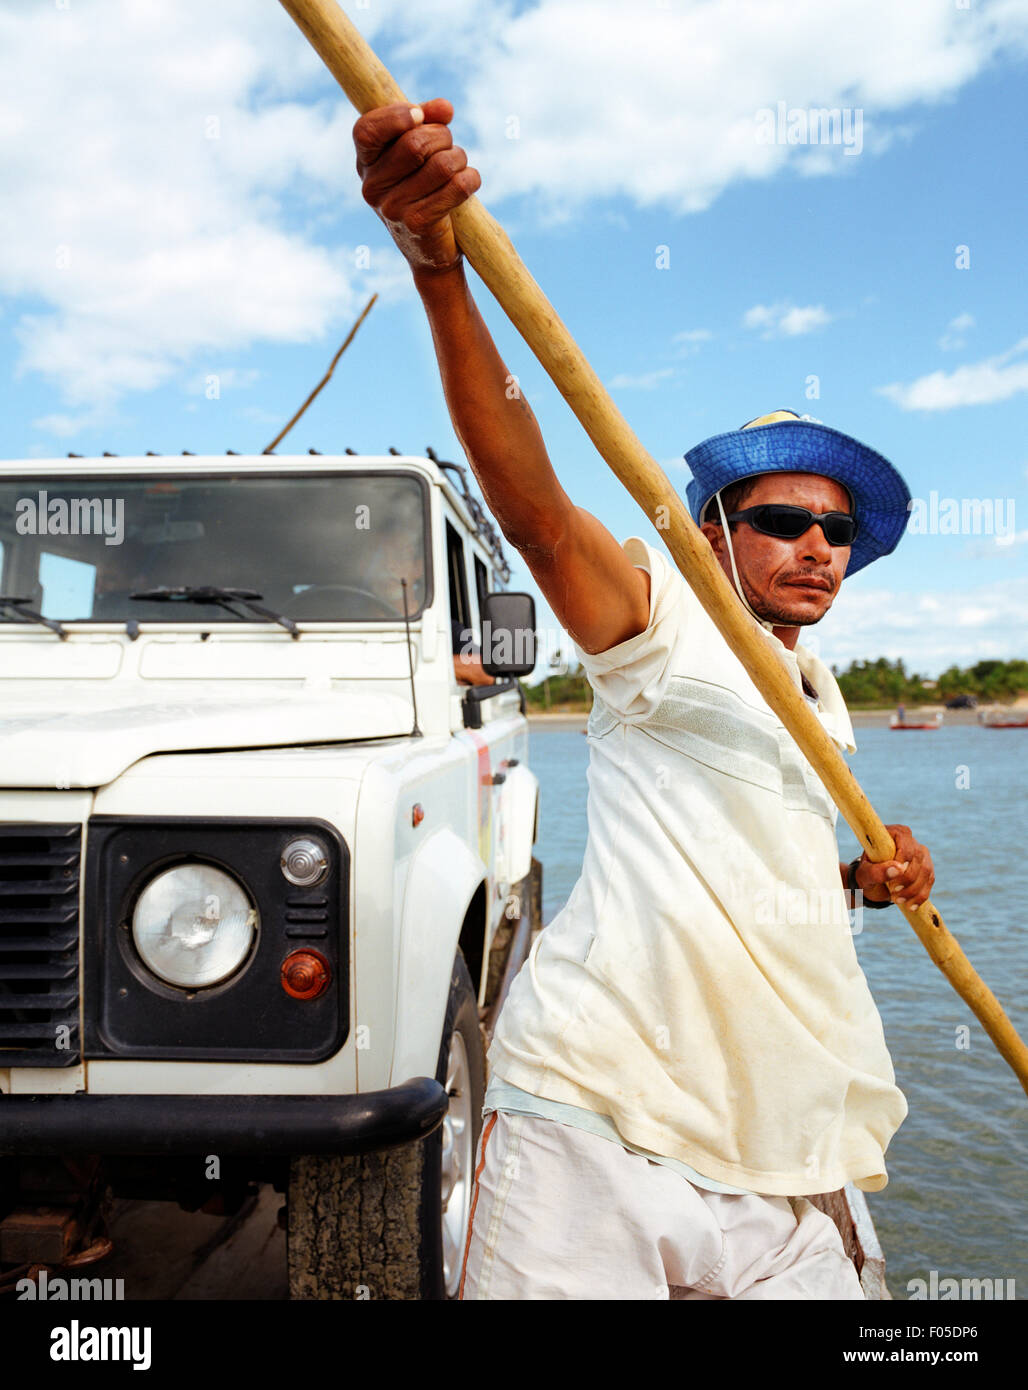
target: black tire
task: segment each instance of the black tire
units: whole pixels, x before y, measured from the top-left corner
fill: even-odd
[[[447,1292],[443,1275],[442,1178],[445,1121],[427,1140],[386,1151],[359,1155],[300,1156],[291,1161],[287,1213],[287,1256],[290,1299],[357,1299],[414,1300],[451,1298],[457,1293],[451,1270],[451,1289]],[[459,1031],[466,1051],[471,1094],[472,1163],[477,1148],[485,1086],[485,1061],[474,989],[463,955],[459,949],[454,962],[435,1078],[445,1085],[452,1035]]]
[[[475,990],[462,952],[458,949],[453,968],[447,1009],[435,1078],[445,1085],[451,1039],[455,1031],[460,1033],[466,1050],[470,1083],[470,1160],[462,1177],[468,1185],[468,1204],[473,1182],[473,1169],[482,1123],[482,1111],[486,1082],[486,1062]],[[445,1121],[426,1141],[421,1219],[423,1263],[423,1297],[430,1299],[456,1299],[466,1230],[466,1222],[457,1255],[456,1279],[451,1275],[451,1288],[445,1289],[443,1273],[442,1194],[442,1164],[446,1125]]]

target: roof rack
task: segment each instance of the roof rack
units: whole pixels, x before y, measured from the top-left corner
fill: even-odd
[[[440,468],[456,475],[459,481],[459,492],[473,520],[477,534],[490,553],[497,571],[505,583],[509,581],[511,574],[510,566],[503,549],[499,532],[489,519],[481,502],[469,490],[467,479],[467,469],[463,465],[439,459],[434,449],[430,445],[425,451],[428,458]],[[401,456],[401,452],[391,445],[388,451],[391,456]],[[356,456],[356,451],[347,446],[343,452],[348,456]],[[146,457],[163,457],[156,451],[146,451]],[[237,451],[226,449],[226,456],[238,456]],[[308,455],[319,455],[320,451],[309,447]],[[187,450],[181,450],[182,456],[193,457],[193,453]],[[68,452],[68,458],[79,458],[83,455]],[[102,457],[118,457],[113,454],[105,452]]]
[[[475,524],[476,532],[490,552],[497,570],[505,583],[509,581],[511,574],[510,565],[504,553],[499,533],[487,516],[481,502],[470,492],[467,481],[467,471],[464,466],[456,463],[440,460],[431,446],[426,448],[426,455],[441,469],[455,473],[459,479],[461,496]]]

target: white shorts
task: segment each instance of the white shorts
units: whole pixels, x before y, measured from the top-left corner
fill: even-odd
[[[861,1300],[865,1297],[834,1222],[804,1198],[720,1194],[696,1187],[678,1173],[597,1135],[541,1117],[495,1111],[486,1116],[479,1144],[460,1295],[461,1299],[578,1300],[716,1299]]]

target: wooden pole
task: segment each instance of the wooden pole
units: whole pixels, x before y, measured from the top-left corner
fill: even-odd
[[[802,696],[785,665],[739,601],[708,544],[663,471],[638,440],[500,226],[475,196],[452,213],[457,240],[464,254],[524,338],[582,424],[596,448],[659,531],[682,574],[772,710],[777,714],[824,784],[870,858],[878,862],[894,858],[895,844],[836,746]],[[376,107],[409,101],[396,82],[334,0],[281,0],[356,108],[362,113]],[[932,958],[977,1017],[1028,1093],[1028,1049],[992,992],[979,977],[931,901],[916,908],[897,904]]]

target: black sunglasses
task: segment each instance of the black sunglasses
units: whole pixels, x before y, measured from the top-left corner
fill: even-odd
[[[728,515],[728,521],[746,520],[755,531],[782,539],[796,539],[806,532],[812,523],[819,525],[828,543],[834,547],[851,545],[857,533],[858,525],[855,516],[844,512],[815,513],[805,508],[784,504],[761,504]]]

